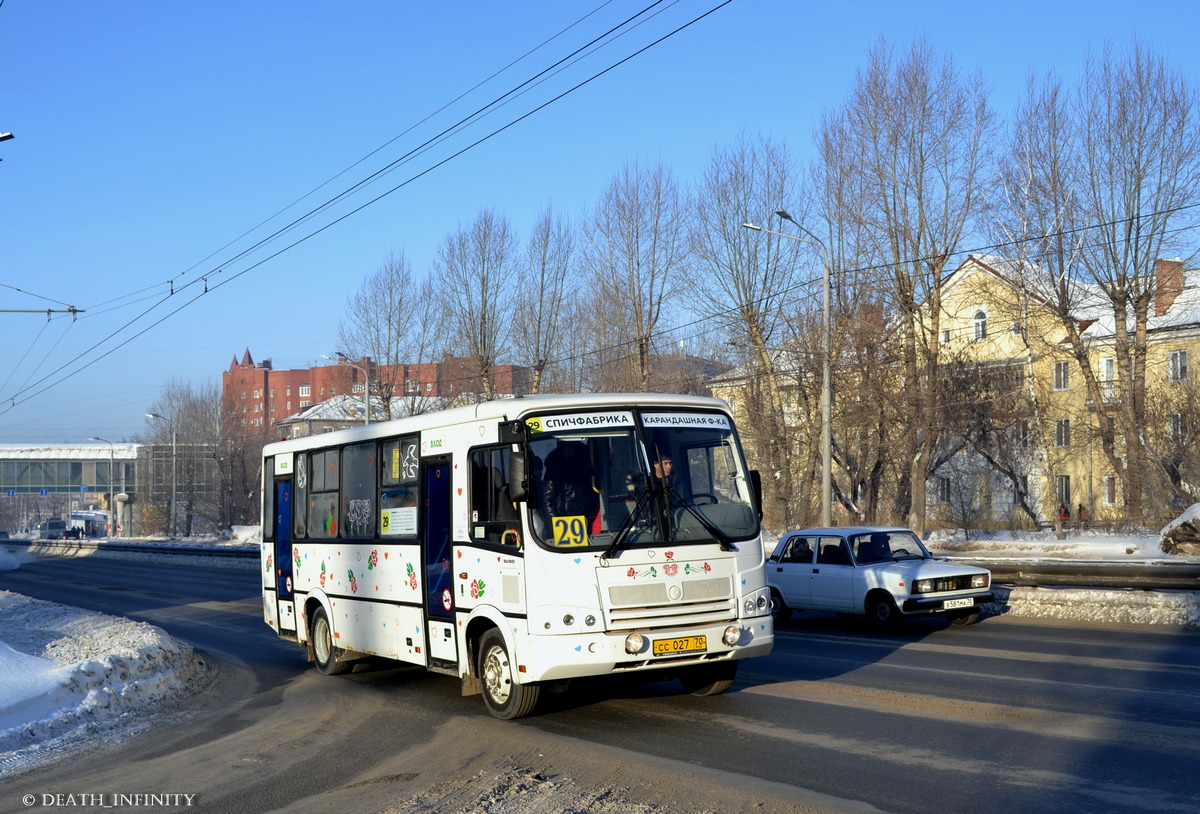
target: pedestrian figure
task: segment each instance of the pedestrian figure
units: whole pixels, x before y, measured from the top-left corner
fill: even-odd
[[[1059,520],[1065,528],[1070,522],[1070,510],[1065,503],[1060,503],[1059,510]]]
[[[1083,504],[1079,504],[1077,510],[1077,524],[1080,529],[1087,529],[1089,526],[1089,522],[1090,518],[1088,510]]]

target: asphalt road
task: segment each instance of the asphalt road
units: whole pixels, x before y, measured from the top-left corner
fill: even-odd
[[[1175,629],[1097,626],[995,618],[965,629],[919,619],[897,635],[879,635],[857,620],[804,613],[778,630],[774,654],[744,664],[733,691],[717,698],[694,698],[672,683],[635,684],[597,679],[548,696],[535,716],[513,723],[492,720],[478,697],[461,697],[455,680],[410,668],[380,667],[332,678],[317,675],[298,646],[279,641],[262,622],[255,572],[90,558],[44,558],[0,574],[0,589],[147,621],[192,644],[220,669],[211,689],[158,721],[152,730],[109,749],[19,776],[0,789],[0,811],[25,811],[24,794],[142,792],[195,794],[192,810],[229,812],[422,811],[420,791],[460,778],[465,785],[497,767],[516,766],[603,787],[662,812],[722,811],[1055,812],[1194,812],[1200,790],[1200,635]]]

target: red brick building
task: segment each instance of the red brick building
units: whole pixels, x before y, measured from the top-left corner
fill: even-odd
[[[377,365],[369,356],[353,362],[340,358],[336,363],[304,369],[276,370],[269,359],[255,364],[247,348],[240,362],[235,356],[222,378],[222,394],[226,417],[251,434],[254,428],[268,428],[286,418],[339,395],[364,396],[366,388],[364,372],[369,372],[371,395],[377,398],[407,395],[446,399],[448,403],[474,398],[485,392],[478,377],[470,374],[470,363],[467,359],[445,355],[441,362],[397,365]],[[529,369],[508,365],[498,365],[493,373],[495,391],[500,394],[517,395],[527,392],[529,385]]]

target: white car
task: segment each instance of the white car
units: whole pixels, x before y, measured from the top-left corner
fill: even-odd
[[[907,616],[945,614],[956,624],[970,624],[978,620],[982,606],[993,601],[990,572],[981,568],[956,564],[931,556],[915,533],[905,528],[879,527],[813,528],[788,532],[779,541],[766,564],[772,611],[776,623],[788,620],[794,610],[815,610],[866,615],[878,628],[891,629]]]

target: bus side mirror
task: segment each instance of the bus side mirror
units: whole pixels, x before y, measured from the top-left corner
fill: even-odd
[[[756,510],[758,518],[761,522],[763,515],[763,496],[761,475],[759,470],[750,470],[749,474],[754,496]]]
[[[526,475],[527,471],[525,453],[518,451],[512,451],[509,456],[508,473],[508,489],[509,499],[515,503],[527,500],[528,495]]]

